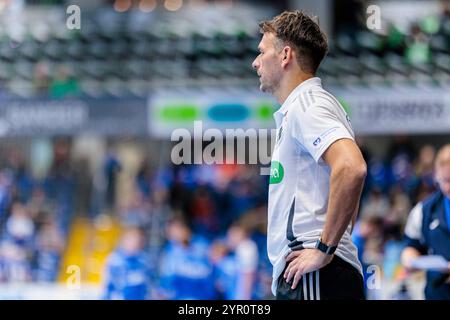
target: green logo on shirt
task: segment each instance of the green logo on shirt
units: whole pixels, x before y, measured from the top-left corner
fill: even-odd
[[[270,175],[270,179],[269,184],[276,184],[280,183],[283,179],[284,175],[284,169],[281,163],[277,161],[272,161],[271,164]]]

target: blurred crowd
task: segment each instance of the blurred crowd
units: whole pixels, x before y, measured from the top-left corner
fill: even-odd
[[[111,152],[104,157],[102,169],[103,184],[101,195],[92,196],[88,208],[92,219],[105,210],[112,213],[119,222],[123,231],[116,248],[109,256],[103,272],[102,299],[257,299],[272,298],[270,290],[272,268],[266,253],[267,176],[261,175],[258,165],[186,165],[158,168],[151,165],[148,159],[144,160],[135,176],[131,195],[125,204],[117,200],[118,176],[124,168],[121,157]],[[15,148],[3,162],[0,173],[0,282],[57,282],[76,204],[81,174],[71,165],[69,144],[57,141],[54,145],[52,164],[47,174],[39,179],[33,176],[23,156]],[[352,235],[365,270],[372,265],[381,267],[383,279],[400,283],[405,279],[406,274],[400,264],[400,252],[404,246],[403,231],[410,210],[418,202],[434,191],[433,166],[436,147],[431,145],[416,147],[407,136],[396,136],[385,156],[370,153],[364,141],[358,141],[368,164],[368,174],[362,198],[359,216]]]
[[[213,166],[192,166],[176,167],[166,172],[158,171],[151,174],[144,166],[136,180],[140,195],[122,215],[124,225],[145,226],[143,234],[147,234],[149,248],[144,250],[145,244],[141,244],[140,254],[152,253],[153,257],[147,257],[149,272],[147,298],[188,299],[253,299],[270,298],[271,266],[266,254],[266,218],[267,184],[266,177],[260,175],[256,167],[231,165]],[[383,280],[399,284],[399,291],[407,275],[400,263],[400,254],[405,245],[403,238],[405,223],[412,207],[433,192],[436,188],[433,177],[433,165],[436,149],[431,145],[425,145],[418,149],[407,136],[399,136],[394,138],[385,157],[370,154],[361,139],[360,144],[367,162],[369,171],[362,198],[359,216],[353,232],[353,239],[358,247],[359,257],[364,267],[366,279],[371,275],[369,266],[375,265],[381,270]],[[122,253],[122,273],[126,268],[126,244],[117,250]],[[380,292],[372,292],[369,298],[380,298]],[[121,286],[109,285],[109,293]],[[130,273],[135,271],[130,264]]]
[[[8,152],[8,156],[0,171],[0,282],[52,282],[57,280],[61,258],[64,252],[66,240],[74,210],[75,176],[68,166],[69,162],[67,144],[55,145],[53,164],[45,177],[39,178],[33,177],[23,157],[18,150],[13,148]]]
[[[0,154],[0,283],[31,282],[57,282],[74,216],[80,213],[94,219],[103,212],[109,212],[119,221],[123,231],[116,249],[110,255],[104,268],[102,299],[256,299],[273,298],[270,289],[272,268],[266,253],[267,199],[268,177],[260,175],[259,167],[247,165],[193,165],[156,167],[146,158],[134,177],[131,195],[124,205],[117,200],[119,176],[126,166],[120,156],[111,151],[105,155],[99,172],[91,172],[72,163],[70,144],[58,140],[53,146],[50,168],[43,175],[35,176],[25,156],[14,146]],[[199,78],[213,83],[218,79],[256,79],[251,62],[256,55],[260,34],[251,32],[256,26],[255,7],[249,12],[238,9],[233,20],[220,10],[213,15],[209,27],[198,27],[198,16],[193,20],[172,15],[172,20],[146,19],[138,20],[132,13],[117,15],[113,12],[83,17],[83,32],[72,32],[62,36],[54,32],[60,29],[42,17],[42,26],[28,28],[21,39],[7,33],[0,42],[0,95],[52,99],[88,96],[134,94],[147,96],[155,81],[166,79],[171,87],[180,78],[190,83]],[[400,264],[405,223],[412,207],[436,189],[433,177],[433,163],[437,146],[427,145],[417,148],[410,137],[396,136],[387,152],[372,154],[362,138],[359,143],[368,165],[368,174],[362,197],[359,216],[352,235],[367,277],[369,267],[375,265],[381,268],[384,279],[401,283],[407,276]],[[330,44],[330,55],[321,66],[319,74],[326,84],[365,83],[427,81],[448,85],[450,70],[449,44],[450,26],[450,4],[443,0],[440,12],[415,22],[404,31],[390,24],[384,34],[368,31],[360,20],[353,25],[340,24]],[[0,0],[12,12],[4,11],[6,30],[22,29],[20,15],[26,4],[61,4],[65,1]],[[227,34],[221,24],[231,22],[237,31]],[[347,21],[355,12],[342,7]],[[189,33],[193,27],[204,33]],[[117,1],[103,1],[109,5]],[[160,32],[167,27],[167,34]]]
[[[365,278],[369,276],[368,267],[372,265],[381,267],[383,279],[402,285],[408,276],[400,262],[400,254],[405,245],[403,235],[408,216],[411,210],[418,202],[423,200],[437,189],[433,174],[436,149],[433,145],[425,145],[418,149],[413,145],[410,138],[406,136],[396,136],[385,158],[372,155],[362,146],[368,166],[368,174],[361,202],[360,213],[352,235],[354,241],[358,248],[358,255],[366,273]]]
[[[106,267],[105,293],[104,298],[143,299],[261,299],[270,297],[271,267],[266,254],[266,207],[267,183],[265,176],[259,176],[259,167],[231,165],[199,165],[175,167],[171,170],[151,170],[145,163],[138,172],[135,182],[136,190],[129,204],[118,212],[125,230],[117,250],[109,257]]]
[[[80,92],[78,81],[73,77],[71,69],[67,66],[61,64],[53,76],[51,73],[48,64],[44,62],[38,62],[35,67],[33,77],[33,83],[37,97],[38,96],[50,97],[55,99],[62,98],[68,98],[76,96],[79,96]]]

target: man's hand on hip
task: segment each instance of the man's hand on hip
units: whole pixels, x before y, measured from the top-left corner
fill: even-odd
[[[317,270],[322,268],[331,262],[333,256],[325,254],[317,249],[301,249],[303,250],[291,252],[286,258],[286,263],[290,263],[289,264],[284,274],[284,277],[288,283],[293,278],[293,283],[291,289],[295,289],[298,283],[303,275]]]

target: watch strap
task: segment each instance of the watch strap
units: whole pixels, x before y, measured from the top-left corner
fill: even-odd
[[[320,238],[318,241],[317,239],[316,245],[315,247],[322,252],[329,255],[333,255],[337,248],[337,246],[329,246],[322,242]]]

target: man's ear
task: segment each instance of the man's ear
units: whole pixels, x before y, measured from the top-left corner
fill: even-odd
[[[284,67],[288,65],[293,58],[293,51],[291,47],[289,46],[285,46],[282,51],[282,66]]]

